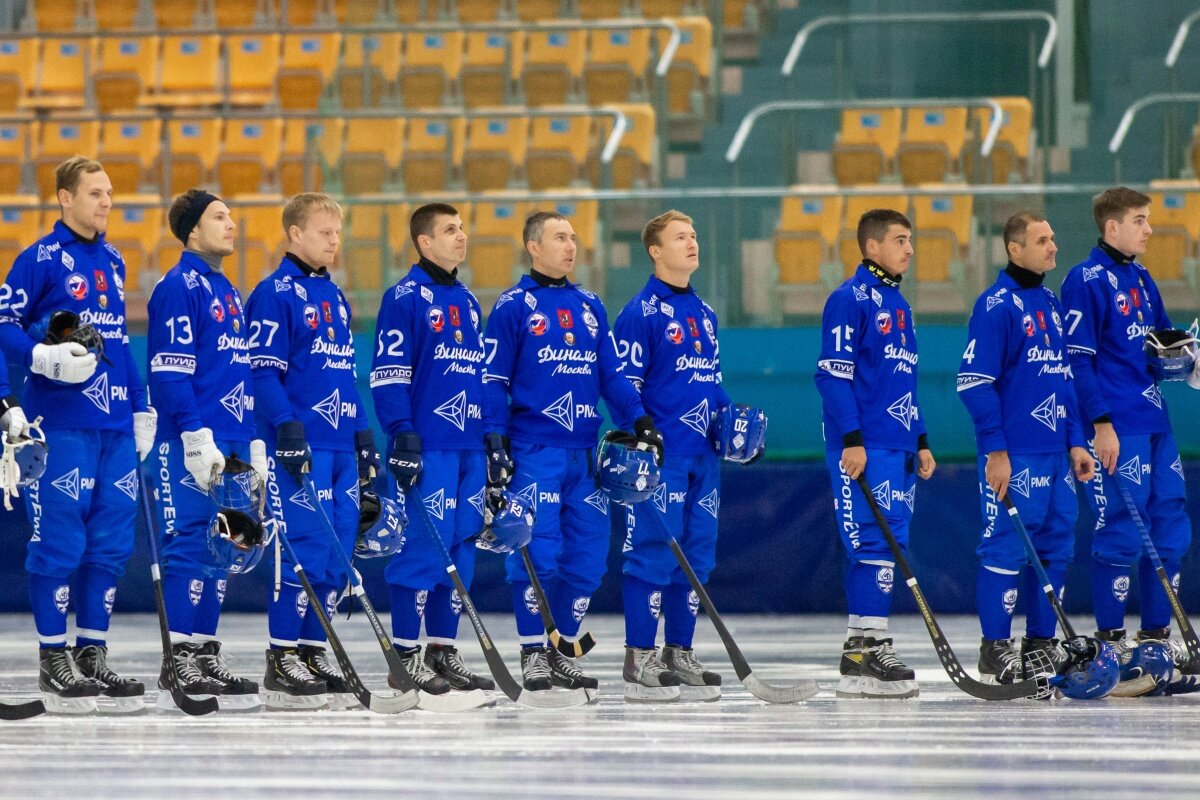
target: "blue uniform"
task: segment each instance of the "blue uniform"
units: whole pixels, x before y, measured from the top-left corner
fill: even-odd
[[[346,578],[326,524],[314,504],[321,502],[347,555],[353,549],[358,525],[358,488],[354,432],[368,428],[366,414],[355,383],[355,357],[349,307],[343,295],[324,269],[312,271],[290,255],[253,290],[246,307],[250,333],[249,345],[255,388],[255,410],[260,438],[266,439],[268,454],[275,450],[276,428],[284,422],[301,421],[313,455],[310,476],[320,496],[315,498],[270,456],[267,486],[270,510],[280,530],[284,532],[318,594],[330,604]],[[285,552],[283,573],[284,588],[270,604],[269,621],[272,647],[323,643],[325,636],[316,615],[307,615],[307,599],[300,589]]]
[[[985,478],[987,453],[1007,450],[1012,468],[1009,493],[1057,590],[1073,553],[1077,504],[1068,448],[1086,446],[1065,347],[1062,310],[1053,293],[1028,272],[1012,266],[976,302],[969,325],[969,339],[958,374],[958,393],[974,421],[979,455],[978,464],[984,529],[977,552],[982,563],[977,585],[979,612],[986,639],[1009,639],[1020,573],[1028,561],[1024,544]],[[1032,638],[1052,638],[1056,627],[1053,612],[1041,591],[1032,589],[1026,631]]]
[[[668,538],[675,537],[703,584],[715,562],[718,511],[720,503],[719,462],[707,434],[715,412],[731,403],[721,384],[717,315],[690,287],[680,291],[652,275],[643,290],[622,309],[613,328],[628,377],[640,391],[643,406],[663,436],[664,462],[655,496],[626,511],[624,582],[627,646],[653,648],[659,614],[666,616],[666,641],[672,645],[690,646],[699,603],[669,548]],[[628,429],[633,419],[618,419]]]
[[[1172,327],[1159,291],[1147,268],[1102,244],[1092,249],[1088,259],[1072,268],[1062,287],[1068,350],[1089,437],[1095,434],[1090,423],[1107,415],[1121,443],[1117,475],[1111,476],[1097,466],[1100,479],[1094,482],[1088,499],[1098,519],[1093,543],[1093,593],[1097,623],[1102,630],[1122,628],[1132,565],[1142,552],[1141,538],[1119,489],[1125,485],[1168,572],[1177,581],[1180,560],[1191,542],[1191,524],[1186,512],[1183,471],[1171,429],[1165,400],[1150,372],[1143,350],[1147,331]],[[1146,630],[1165,628],[1170,622],[1170,606],[1147,558],[1140,561],[1142,625]]]
[[[185,251],[177,264],[156,285],[148,305],[148,351],[150,396],[160,413],[153,462],[159,500],[158,508],[165,599],[171,631],[180,636],[215,636],[227,570],[215,564],[208,545],[209,525],[217,506],[196,483],[184,464],[182,432],[210,428],[220,453],[249,461],[249,444],[254,435],[254,394],[248,342],[249,332],[240,294],[227,277],[196,253]]]
[[[124,263],[120,253],[100,236],[82,242],[59,220],[51,233],[20,253],[0,290],[0,345],[9,359],[30,365],[35,341],[26,332],[59,309],[75,312],[83,323],[94,325],[104,340],[107,363],[101,359],[93,376],[82,384],[61,384],[31,373],[22,396],[29,418],[41,415],[50,453],[44,476],[26,491],[26,505],[33,529],[26,560],[35,619],[42,645],[65,645],[66,615],[70,594],[69,576],[76,572],[75,593],[79,644],[102,643],[115,597],[115,585],[133,548],[133,520],[137,505],[137,459],[132,432],[132,413],[146,410],[145,388],[129,353],[125,316]]]
[[[486,343],[488,354],[485,376],[487,430],[509,436],[516,473],[509,488],[536,511],[536,522],[528,551],[550,601],[552,614],[563,636],[574,637],[605,571],[609,537],[608,504],[594,477],[594,449],[601,420],[597,407],[602,393],[620,419],[635,419],[645,414],[639,396],[623,372],[603,305],[596,295],[573,284],[549,285],[527,275],[514,287],[500,295],[488,320]],[[530,581],[520,554],[510,554],[505,564],[512,590],[521,644],[543,644],[544,633]]]
[[[414,264],[407,276],[384,293],[377,319],[376,347],[370,380],[378,420],[390,440],[398,433],[417,432],[423,444],[423,471],[414,491],[423,500],[427,517],[447,547],[465,585],[469,588],[474,569],[475,549],[472,539],[482,526],[485,473],[483,446],[483,375],[484,347],[480,330],[481,313],[478,301],[465,285],[435,265]],[[393,638],[402,647],[415,647],[423,616],[431,643],[450,644],[456,639],[461,602],[452,588],[443,559],[421,522],[410,510],[409,514],[419,533],[409,536],[402,556],[391,560],[384,573],[391,587]],[[398,500],[405,500],[389,475],[388,486]]]
[[[914,503],[916,451],[926,432],[919,410],[917,391],[918,344],[911,307],[899,291],[899,282],[874,264],[863,264],[827,298],[822,317],[822,346],[814,379],[823,402],[823,432],[840,533],[849,561],[845,594],[851,616],[887,617],[893,593],[894,563],[892,554],[856,482],[850,480],[839,465],[841,452],[848,444],[861,444],[867,451],[866,478],[897,541],[906,548]]]

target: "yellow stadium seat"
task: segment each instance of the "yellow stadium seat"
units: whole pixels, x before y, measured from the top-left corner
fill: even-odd
[[[987,131],[992,113],[991,108],[977,108],[972,110],[973,131],[975,138],[965,150],[964,170],[969,179],[995,183],[1005,183],[1012,179],[1024,181],[1029,179],[1029,153],[1034,136],[1033,127],[1033,109],[1030,100],[1024,97],[992,97],[1001,106],[1003,114],[1002,126],[985,172],[976,178],[974,165],[980,144]]]
[[[281,153],[283,121],[278,118],[244,120],[230,119],[225,125],[221,152],[217,162],[217,182],[223,195],[231,196],[257,193],[278,185],[277,170]]]
[[[897,153],[898,168],[903,182],[910,185],[942,182],[949,174],[961,174],[961,156],[967,133],[967,109],[963,107],[944,108],[911,108],[905,110],[905,128]]]
[[[1156,279],[1161,283],[1177,282],[1185,279],[1185,272],[1193,272],[1200,245],[1200,181],[1152,181],[1150,221],[1153,232],[1149,240],[1144,258],[1139,259],[1151,268]]]
[[[629,0],[581,0],[578,5],[580,17],[587,20],[602,20],[620,17],[631,11],[631,4]],[[636,6],[636,0],[632,4]]]
[[[36,209],[39,201],[35,195],[0,195],[0,261],[6,273],[19,254],[28,246],[35,236],[39,236],[44,232],[40,224],[40,212]]]
[[[69,32],[75,30],[82,19],[80,15],[82,9],[78,0],[34,0],[26,5],[26,18],[23,25],[26,29],[41,32]]]
[[[434,119],[413,119],[409,121],[402,171],[405,190],[410,193],[435,192],[443,191],[452,175],[461,164],[465,138],[466,122],[463,118],[438,118]]]
[[[154,28],[156,24],[152,12],[149,16],[141,15],[142,4],[141,0],[103,0],[103,13],[96,16],[94,21],[99,30],[106,31],[127,31],[138,27],[147,28]]]
[[[159,42],[157,37],[132,35],[127,37],[98,37],[93,40],[92,80],[98,111],[102,114],[137,108],[139,97],[148,90],[153,82],[157,67]]]
[[[334,32],[322,33],[295,33],[285,35],[283,41],[283,54],[277,79],[276,92],[281,108],[288,110],[308,110],[317,108],[326,87],[330,84],[338,62],[341,39],[341,34]]]
[[[555,20],[563,16],[563,0],[513,0],[517,18],[524,22],[541,22],[549,20]]]
[[[666,17],[676,18],[681,17],[698,10],[695,3],[690,0],[641,0],[641,16],[651,19]]]
[[[86,80],[85,66],[88,56],[89,41],[85,39],[47,39],[40,42],[40,57],[28,83],[24,87],[24,93],[18,103],[18,108],[48,111],[81,108],[85,105]]]
[[[822,265],[832,260],[834,246],[841,228],[845,198],[838,195],[811,197],[804,197],[807,186],[795,186],[794,193],[781,199],[780,219],[775,238],[775,253],[780,283],[787,285],[811,285],[820,283]]]
[[[899,147],[901,123],[901,113],[899,109],[844,109],[841,114],[841,129],[837,135],[833,149],[834,167],[837,182],[842,185],[866,184],[877,183],[882,175],[891,171],[890,167]]]
[[[33,125],[32,121],[14,120],[0,121],[0,186],[16,189],[21,185],[23,165],[31,162],[33,142]]]
[[[409,2],[394,2],[390,0],[336,0],[336,17],[338,22],[347,25],[368,25],[392,21],[387,15],[387,6],[395,6],[410,21],[419,21],[411,17],[420,16],[402,8],[408,6],[417,6],[416,11],[420,11],[420,4]]]
[[[646,77],[650,64],[650,28],[638,29],[594,30],[590,31],[590,50],[583,77],[587,100],[591,104],[619,103],[646,97]]]
[[[337,22],[337,4],[332,0],[288,0],[286,22],[291,27],[307,27],[332,24]]]
[[[673,20],[680,26],[680,42],[668,71],[668,108],[671,114],[701,114],[705,112],[705,96],[711,75],[713,60],[713,36],[711,23],[706,17],[698,16]],[[659,54],[665,51],[671,33],[664,29],[658,29],[657,36]]]
[[[849,277],[862,261],[862,255],[857,242],[857,225],[862,215],[870,210],[883,208],[896,210],[907,215],[909,204],[908,196],[882,195],[878,196],[860,195],[846,196],[843,208],[843,222],[837,239],[836,256],[843,269],[842,278]]]
[[[164,211],[161,205],[162,199],[157,195],[123,195],[114,195],[105,236],[106,240],[120,251],[126,266],[125,285],[127,309],[132,313],[135,309],[142,308],[152,289],[156,278],[151,267],[164,231]],[[165,273],[173,264],[159,265],[159,273]]]
[[[251,34],[227,37],[225,42],[228,61],[229,104],[236,106],[266,106],[274,103],[276,78],[279,70],[281,37],[277,34]]]
[[[34,141],[34,159],[39,196],[46,198],[55,197],[55,168],[64,160],[75,155],[93,156],[99,149],[99,123],[95,121],[79,121],[59,122],[49,120],[37,123]]]
[[[411,108],[427,108],[445,105],[460,74],[463,62],[464,33],[460,32],[429,31],[425,32],[415,31],[404,35],[405,55],[399,78],[401,100],[404,106]]]
[[[471,226],[468,230],[471,237],[468,248],[468,265],[471,271],[471,285],[474,290],[503,289],[512,285],[523,263],[522,230],[526,217],[536,209],[529,203],[506,201],[475,201]]]
[[[524,167],[528,143],[529,117],[504,117],[484,118],[469,119],[467,140],[463,158],[464,176],[467,190],[473,192],[504,189],[515,180]]]
[[[953,193],[953,186],[937,187],[927,185],[922,188],[945,188],[948,193],[940,195],[917,195],[912,198],[914,234],[915,239],[913,262],[915,280],[922,284],[931,283],[950,283],[953,277],[953,267],[966,260],[973,222],[973,196]]]
[[[504,0],[456,0],[455,5],[458,22],[469,24],[493,22],[500,18]]]
[[[158,28],[165,30],[186,30],[206,24],[211,24],[211,19],[205,19],[206,14],[211,12],[204,0],[169,0],[165,2],[161,1],[152,3],[156,21]]]
[[[653,108],[648,104],[611,104],[626,115],[628,124],[612,163],[612,188],[624,189],[657,183],[654,167],[656,144],[655,117]],[[589,153],[588,172],[592,186],[601,187],[602,173],[599,158],[605,143],[613,127],[613,119],[609,115],[595,116],[596,144]]]
[[[726,30],[757,30],[750,21],[760,19],[756,0],[724,0],[724,26]]]
[[[172,196],[194,187],[206,187],[213,179],[213,172],[219,155],[222,138],[222,120],[214,117],[173,118],[167,122],[167,150],[164,154],[164,169],[166,173],[166,184]]]
[[[328,117],[320,119],[308,120],[289,118],[284,120],[283,143],[279,167],[281,191],[287,196],[292,196],[302,191],[320,191],[324,185],[324,175],[333,169],[340,160],[343,147],[345,121],[339,118]]]
[[[577,96],[587,54],[586,43],[586,30],[527,31],[525,50],[520,73],[523,91],[527,104],[531,106],[556,105],[563,104]]]
[[[361,195],[357,200],[366,200],[348,207],[343,249],[347,271],[347,289],[376,298],[379,292],[397,279],[404,266],[399,258],[407,240],[408,204],[389,204],[382,201],[371,203],[372,195]]]
[[[255,2],[220,2],[216,0],[211,0],[215,9],[216,26],[220,28],[248,28],[262,24],[273,27],[277,24],[278,15],[276,7],[277,3],[273,0],[255,0]]]
[[[592,118],[583,116],[539,116],[531,118],[531,131],[529,149],[526,160],[526,169],[529,188],[535,191],[552,188],[569,187],[577,181],[593,141],[591,132]]]
[[[363,34],[359,33],[347,34],[344,38],[344,54],[338,74],[339,97],[342,108],[351,109],[381,105],[384,100],[393,96],[401,64],[402,36],[397,32]]]
[[[162,121],[155,117],[108,119],[101,123],[101,136],[99,158],[114,187],[114,195],[133,195],[158,184],[158,171],[162,140]]]
[[[490,106],[503,105],[511,101],[513,84],[520,73],[523,50],[524,34],[520,30],[511,33],[471,31],[465,34],[465,59],[460,78],[460,86],[464,104],[469,109]]]
[[[16,110],[26,86],[32,86],[38,57],[38,40],[34,38],[0,40],[0,112],[11,112]]]
[[[403,153],[405,120],[392,118],[366,119],[350,119],[346,121],[345,143],[339,167],[343,183],[343,191],[349,195],[380,192],[394,181]]]
[[[220,38],[216,35],[174,35],[162,37],[160,43],[160,58],[158,79],[151,84],[150,91],[139,97],[139,104],[145,106],[191,109],[200,106],[214,106],[222,102]]]
[[[238,225],[237,244],[233,264],[226,269],[226,273],[242,292],[246,297],[264,276],[276,268],[286,249],[286,237],[282,228],[281,213],[286,200],[281,195],[251,195],[227,199],[233,220]],[[245,203],[267,201],[267,204],[245,205]]]
[[[554,210],[569,218],[576,235],[579,251],[576,261],[586,264],[594,264],[599,233],[599,204],[597,200],[582,200],[558,201],[554,203]]]

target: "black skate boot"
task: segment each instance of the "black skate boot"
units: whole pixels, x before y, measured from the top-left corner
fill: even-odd
[[[263,687],[266,691],[266,704],[269,709],[284,710],[308,710],[326,707],[328,687],[325,682],[313,675],[301,659],[296,648],[281,649],[267,649],[266,654],[266,671]]]
[[[693,648],[667,644],[662,648],[662,662],[681,679],[681,697],[709,702],[719,700],[721,695],[721,675],[705,669],[696,657]]]
[[[102,713],[138,713],[146,710],[144,703],[145,685],[135,679],[120,676],[107,665],[107,645],[88,645],[73,648],[73,656],[80,673],[85,677],[93,680],[99,684],[101,692],[97,707]]]
[[[863,637],[859,636],[851,636],[844,643],[839,665],[840,680],[835,693],[836,697],[846,699],[862,698],[861,683],[861,672]]]
[[[531,648],[522,648],[520,655],[524,690],[532,691],[548,691],[552,688],[553,684],[547,648],[543,647],[535,647]]]
[[[351,690],[340,668],[335,662],[330,660],[327,650],[323,647],[312,645],[300,645],[298,649],[299,658],[314,676],[326,683],[329,696],[330,708],[343,710],[362,706]]]
[[[589,693],[589,697],[593,699],[598,689],[598,679],[585,675],[579,667],[576,659],[570,657],[550,647],[549,652],[549,662],[552,680],[554,686],[571,690],[584,689]]]
[[[1184,642],[1171,639],[1171,628],[1139,630],[1137,634],[1138,647],[1143,642],[1159,642],[1165,647],[1172,660],[1173,670],[1170,680],[1164,684],[1159,681],[1154,694],[1170,695],[1191,693],[1200,691],[1200,665],[1194,662]]]
[[[223,684],[213,678],[207,677],[202,673],[197,657],[201,645],[190,642],[181,642],[172,644],[172,655],[182,690],[187,695],[199,698],[219,696],[223,689]],[[159,690],[156,707],[161,710],[178,710],[169,690],[169,672],[168,665],[164,659],[157,685]]]
[[[452,688],[459,691],[482,690],[490,691],[495,689],[494,681],[489,678],[472,673],[465,664],[461,655],[454,645],[429,644],[424,655],[425,662],[430,668],[447,680]]]
[[[221,651],[221,642],[214,640],[201,643],[195,653],[195,662],[202,675],[206,678],[220,683],[222,687],[218,698],[219,707],[223,710],[253,710],[261,707],[262,703],[258,693],[259,688],[257,682],[234,675],[228,668],[225,658]]]
[[[680,699],[681,678],[662,662],[656,648],[636,648],[627,646],[623,670],[625,700],[632,702],[673,702]]]
[[[891,638],[879,639],[864,637],[860,675],[860,689],[862,697],[878,699],[904,699],[918,696],[919,692],[914,672],[900,661],[894,652]]]
[[[431,669],[422,657],[420,647],[409,650],[397,649],[407,672],[417,686],[420,694],[418,707],[427,710],[441,712],[451,712],[487,706],[494,702],[482,690],[462,691],[452,691],[450,683]],[[389,674],[389,686],[394,689],[403,690]]]
[[[1005,685],[1012,684],[1021,677],[1021,657],[1015,648],[1013,638],[994,640],[982,638],[978,666],[981,683]]]
[[[1140,664],[1137,643],[1127,639],[1125,629],[1109,629],[1096,631],[1095,638],[1111,646],[1116,654],[1120,673],[1120,681],[1109,695],[1115,697],[1136,697],[1145,695],[1156,690],[1156,683],[1153,676],[1145,671]]]
[[[83,676],[75,662],[70,650],[63,648],[40,648],[39,659],[39,687],[47,712],[63,714],[88,714],[97,711],[97,698],[101,691],[101,684]]]

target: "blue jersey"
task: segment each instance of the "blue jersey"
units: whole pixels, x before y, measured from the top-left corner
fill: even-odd
[[[209,427],[217,440],[247,441],[254,437],[254,393],[248,341],[248,326],[239,292],[222,272],[213,270],[207,262],[195,253],[184,251],[178,264],[157,283],[148,304],[148,351],[151,398],[159,413],[158,436],[161,440],[178,438],[182,432]]]
[[[483,372],[484,348],[480,327],[481,310],[478,301],[464,284],[456,280],[450,285],[436,283],[420,265],[414,265],[407,276],[384,293],[377,321],[377,339],[370,380],[378,420],[387,435],[416,431],[428,447],[441,450],[483,449]]]
[[[899,281],[876,274],[866,264],[860,265],[855,274],[834,290],[826,302],[822,318],[822,345],[814,379],[823,402],[823,433],[827,450],[842,450],[844,435],[860,430],[866,447],[915,452],[926,427],[919,413],[917,390],[918,343],[911,308],[899,290]]]
[[[255,287],[246,306],[250,335],[249,346],[255,381],[256,414],[265,438],[274,439],[276,426],[286,421],[302,421],[310,448],[338,451],[354,451],[354,431],[367,428],[367,417],[356,386],[355,355],[348,304],[339,288],[324,271],[308,273],[286,256],[278,268]]]
[[[662,434],[666,453],[672,456],[689,456],[714,452],[706,434],[716,411],[730,404],[730,399],[722,387],[716,313],[689,287],[679,292],[655,276],[651,276],[644,289],[627,304],[618,316],[614,329],[626,374],[640,392],[643,406]],[[618,418],[622,427],[628,428],[634,420]]]
[[[957,391],[973,420],[980,454],[1003,450],[1018,452],[1050,452],[1085,446],[1070,367],[1066,359],[1061,308],[1051,289],[1041,286],[1024,288],[1006,272],[1001,272],[995,284],[978,298],[970,319],[968,339],[957,380]]]
[[[1172,327],[1157,286],[1146,267],[1135,262],[1118,263],[1104,248],[1095,247],[1086,261],[1072,268],[1062,287],[1068,350],[1080,403],[1087,420],[1091,421],[1108,414],[1118,434],[1146,434],[1170,431],[1166,404],[1150,371],[1143,349],[1148,330]]]
[[[104,339],[106,360],[100,360],[93,376],[82,384],[63,384],[31,372],[22,402],[31,418],[39,414],[44,418],[43,429],[119,430],[128,433],[132,430],[132,412],[146,410],[145,388],[130,354],[126,327],[124,286],[125,266],[119,251],[105,241],[102,233],[90,242],[81,241],[59,220],[52,232],[19,254],[0,291],[0,343],[9,359],[31,365],[33,347],[38,343],[26,332],[58,310],[68,310],[78,315],[82,324],[92,324]]]
[[[634,420],[644,414],[640,398],[623,371],[602,303],[596,295],[569,282],[561,286],[544,286],[526,274],[517,285],[500,295],[488,319],[486,343],[488,354],[484,380],[487,393],[487,430],[505,433],[515,441],[566,448],[594,447],[601,419],[597,406],[602,392],[618,419]]]

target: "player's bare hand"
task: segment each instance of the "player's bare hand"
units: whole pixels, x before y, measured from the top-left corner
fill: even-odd
[[[1119,440],[1112,423],[1097,423],[1095,427],[1095,435],[1093,447],[1097,459],[1109,475],[1113,475],[1116,469],[1120,450]]]
[[[1072,447],[1069,451],[1069,455],[1074,473],[1077,480],[1081,482],[1086,482],[1091,480],[1095,477],[1094,460],[1091,454],[1084,447]]]
[[[840,465],[851,480],[857,480],[864,472],[867,460],[867,455],[865,447],[861,446],[843,448]]]
[[[920,449],[917,454],[917,475],[922,479],[927,480],[933,475],[936,468],[936,461],[930,449]]]
[[[1012,473],[1011,463],[1007,451],[1000,450],[988,453],[985,469],[985,479],[988,486],[995,494],[997,500],[1004,500]]]

